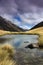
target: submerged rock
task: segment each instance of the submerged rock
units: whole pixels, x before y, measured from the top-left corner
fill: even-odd
[[[31,44],[25,47],[26,48],[30,48],[31,49],[35,48],[39,48],[39,45],[34,43],[35,44]]]

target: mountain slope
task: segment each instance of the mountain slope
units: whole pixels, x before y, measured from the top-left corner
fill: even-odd
[[[39,35],[38,41],[39,39],[38,45],[42,47],[43,45],[43,21],[41,22],[40,23],[36,25],[28,31],[26,33],[35,35],[33,34],[38,35]]]
[[[39,23],[30,29],[30,30],[35,29],[41,27],[43,27],[43,21]]]
[[[33,27],[28,31],[26,32],[30,33],[34,34],[34,33],[38,34],[43,35],[43,21],[39,23]]]
[[[42,27],[36,28],[26,32],[26,33],[34,35],[34,34],[39,36],[38,40],[39,40],[38,44],[39,46],[43,46],[43,25]]]
[[[12,22],[5,19],[0,16],[0,30],[2,30],[14,32],[20,32],[25,31],[23,29],[12,23]]]
[[[36,33],[37,34],[43,35],[43,27],[41,27],[34,29],[26,32],[34,34]]]

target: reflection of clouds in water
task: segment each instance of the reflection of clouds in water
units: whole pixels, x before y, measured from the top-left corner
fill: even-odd
[[[11,40],[11,44],[16,47],[19,47],[22,41],[20,40],[22,39],[16,38]]]
[[[22,48],[30,44],[31,43],[37,43],[38,41],[38,36],[36,35],[5,35],[7,36],[3,36],[2,39],[5,39],[5,42],[3,41],[5,43],[8,43],[13,45],[14,46]],[[25,42],[26,42],[26,43],[25,44]]]

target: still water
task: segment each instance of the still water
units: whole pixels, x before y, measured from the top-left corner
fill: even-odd
[[[0,39],[0,44],[6,44],[7,43],[13,45],[15,48],[16,46],[16,52],[14,56],[15,61],[16,59],[17,65],[43,65],[43,49],[38,49],[40,48],[36,49],[38,48],[32,49],[27,48],[29,49],[27,49],[24,47],[32,43],[33,44],[34,42],[34,44],[38,43],[38,40],[39,36],[35,35],[4,35],[6,36],[1,36]]]
[[[6,43],[11,44],[16,47],[18,48],[22,48],[32,43],[38,43],[38,36],[36,35],[4,35],[6,36],[1,36],[0,39],[0,43]]]

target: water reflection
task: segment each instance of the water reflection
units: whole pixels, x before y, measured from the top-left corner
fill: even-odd
[[[14,55],[14,59],[15,59],[18,65],[43,65],[43,48],[42,50],[38,48],[37,50],[37,48],[33,49],[29,49],[28,47],[28,49],[24,48],[26,46],[32,43],[33,44],[34,42],[34,44],[38,43],[38,38],[40,38],[36,35],[6,35],[1,37],[0,38],[0,43],[3,44],[1,43],[6,43],[11,44],[16,47],[16,54]]]
[[[9,39],[4,38],[0,38],[0,43],[3,43],[9,40]]]
[[[38,36],[36,35],[7,35],[0,37],[0,43],[9,43],[16,47],[22,48],[32,43],[38,43]]]

